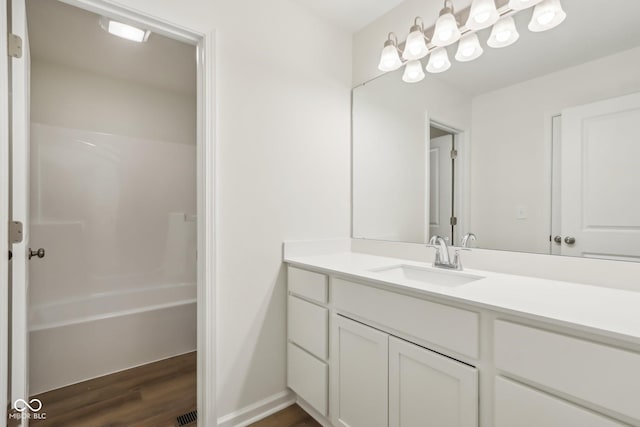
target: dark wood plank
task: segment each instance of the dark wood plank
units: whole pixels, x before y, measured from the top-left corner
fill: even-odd
[[[42,411],[47,413],[47,420],[32,420],[31,425],[42,427],[174,427],[178,416],[196,409],[196,353],[194,352],[87,381],[34,396],[44,402]]]
[[[293,405],[260,421],[251,425],[250,427],[321,427],[321,425],[297,405]]]

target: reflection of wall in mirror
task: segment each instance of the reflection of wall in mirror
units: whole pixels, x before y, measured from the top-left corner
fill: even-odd
[[[640,47],[629,50],[481,95],[473,99],[471,190],[471,229],[482,237],[482,248],[544,253],[549,253],[551,210],[550,154],[551,116],[560,113],[562,109],[640,91]],[[519,218],[519,207],[526,207],[526,219]]]
[[[419,85],[399,85],[396,79],[382,78],[354,90],[353,127],[354,142],[353,149],[353,194],[353,237],[423,243],[428,232],[425,228],[426,190],[426,176],[428,164],[425,160],[427,143],[426,131],[431,119],[460,130],[469,129],[471,124],[471,100],[468,95],[449,85],[434,79],[425,80]]]

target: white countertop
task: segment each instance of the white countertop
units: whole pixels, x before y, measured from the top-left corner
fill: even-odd
[[[372,270],[393,266],[406,265],[430,268],[431,264],[352,252],[342,252],[333,254],[298,256],[286,256],[284,261],[290,264],[348,278],[365,279],[390,288],[403,289],[416,293],[448,300],[555,324],[630,342],[640,345],[640,292],[636,292],[581,284],[467,269],[461,274],[474,274],[485,278],[458,286],[439,286],[385,278]]]

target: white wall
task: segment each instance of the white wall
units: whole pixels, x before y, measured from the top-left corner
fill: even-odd
[[[187,3],[168,0],[129,0],[119,2],[162,19],[201,31],[216,29],[217,55],[216,85],[217,89],[218,197],[217,345],[218,415],[223,416],[286,390],[286,325],[285,274],[282,264],[282,240],[348,236],[350,228],[350,137],[351,36],[333,27],[290,0],[192,0]]]
[[[196,137],[196,101],[193,95],[167,91],[157,87],[147,86],[78,69],[33,58],[31,72],[32,101],[31,106],[31,117],[33,122],[56,126],[122,135],[160,141],[182,143],[195,145]],[[191,79],[195,82],[195,76],[184,76]]]
[[[435,79],[426,79],[418,85],[405,84],[401,80],[401,70],[383,76],[355,89],[353,93],[354,114],[353,119],[353,212],[354,218],[353,229],[354,237],[413,242],[425,242],[426,175],[428,171],[425,149],[428,137],[426,133],[430,119],[462,131],[471,128],[471,96]]]
[[[481,237],[481,248],[544,253],[549,253],[550,213],[550,162],[551,115],[562,113],[562,109],[640,91],[640,48],[636,48],[478,96],[473,99],[473,113],[471,151],[471,218],[470,229]],[[528,219],[516,219],[517,206],[525,206]]]

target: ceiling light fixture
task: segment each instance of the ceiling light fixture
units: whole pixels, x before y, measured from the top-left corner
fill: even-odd
[[[121,38],[140,43],[147,41],[151,33],[150,31],[138,28],[128,24],[112,20],[106,17],[101,17],[100,22],[101,27],[110,34]]]
[[[564,21],[566,17],[566,14],[562,8],[560,0],[544,0],[535,6],[531,22],[528,27],[531,32],[540,32],[549,30],[556,27]]]
[[[440,73],[449,69],[451,64],[445,47],[459,41],[455,57],[458,62],[468,62],[478,58],[484,53],[476,31],[493,26],[488,42],[489,47],[500,48],[511,45],[520,38],[513,16],[521,10],[535,6],[529,29],[534,32],[546,31],[562,23],[567,18],[559,0],[509,0],[508,4],[497,9],[495,0],[472,0],[466,26],[459,27],[454,13],[453,0],[446,0],[433,29],[433,37],[431,41],[424,35],[431,33],[429,28],[425,33],[424,22],[421,17],[416,17],[405,42],[400,42],[394,33],[390,33],[382,51],[378,68],[385,72],[396,70],[405,65],[403,80],[410,83],[421,81],[425,77],[420,60],[430,54],[426,69],[429,73]]]

